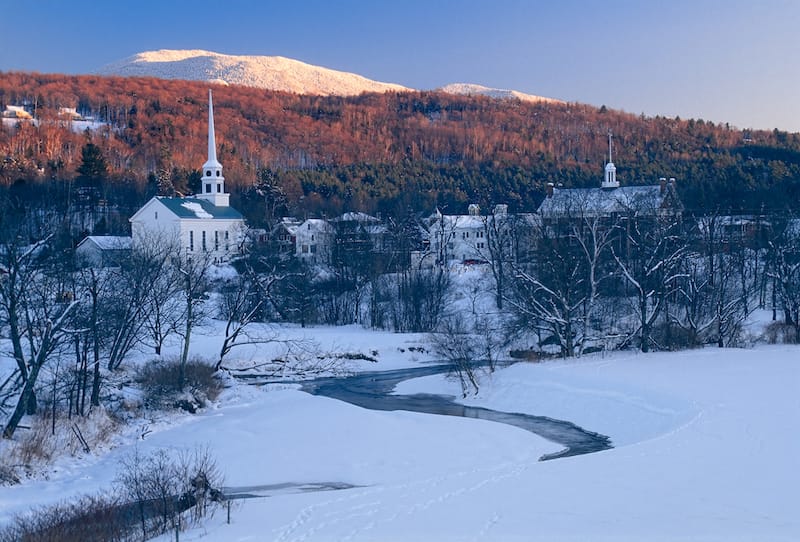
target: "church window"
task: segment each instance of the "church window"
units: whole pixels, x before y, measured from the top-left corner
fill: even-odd
[[[221,188],[222,188],[220,184],[217,184],[217,192],[220,193],[221,193]]]
[[[214,234],[214,250],[217,251],[219,250],[219,231],[215,231]]]
[[[206,235],[206,231],[202,231],[202,249],[203,251],[207,251]]]
[[[156,210],[154,214],[154,219],[157,220],[158,220],[158,213]]]
[[[194,233],[193,231],[189,231],[189,251],[193,251],[194,249]]]
[[[225,250],[228,251],[229,249],[229,232],[227,231],[224,232],[225,246]]]
[[[205,186],[205,191],[206,193],[210,193],[211,191],[211,185],[210,183],[206,183]]]
[[[206,176],[209,177],[211,177],[211,171],[209,170],[206,171]]]
[[[218,169],[216,172],[216,176],[219,177],[221,176],[221,173]]]

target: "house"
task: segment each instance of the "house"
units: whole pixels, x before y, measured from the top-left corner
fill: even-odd
[[[268,237],[269,244],[275,253],[283,255],[295,255],[297,252],[297,231],[302,222],[292,217],[283,217],[280,221],[273,226],[269,232]]]
[[[132,238],[127,236],[88,236],[77,245],[75,252],[76,259],[79,264],[94,267],[112,267],[119,266],[131,251],[132,242]]]
[[[296,256],[305,260],[311,263],[319,263],[326,264],[330,263],[331,255],[331,249],[335,236],[335,230],[327,220],[311,218],[306,220],[296,227],[295,231],[296,247]]]
[[[24,119],[29,120],[33,118],[31,114],[27,111],[22,106],[6,105],[5,111],[3,111],[2,116],[3,118],[20,119]]]
[[[204,174],[201,180],[201,193],[188,197],[153,197],[131,217],[133,246],[146,246],[150,244],[176,244],[184,256],[205,258],[211,263],[226,262],[241,254],[243,241],[245,237],[245,223],[241,213],[229,205],[229,195],[225,190],[222,166],[216,156],[216,151],[212,95],[209,89],[209,109],[208,158],[203,167]]]
[[[387,226],[378,218],[362,212],[348,212],[331,220],[338,237],[350,242],[357,243],[361,241],[369,245],[367,250],[377,253],[381,253],[391,251],[393,243]]]

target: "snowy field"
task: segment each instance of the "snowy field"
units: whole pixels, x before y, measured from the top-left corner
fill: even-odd
[[[61,461],[46,479],[0,489],[0,522],[33,506],[109,486],[121,456],[137,445],[140,449],[209,447],[224,471],[227,487],[257,486],[287,483],[340,483],[358,486],[350,489],[307,493],[287,491],[234,503],[230,525],[222,510],[202,526],[182,534],[180,540],[229,541],[476,541],[537,540],[550,541],[623,540],[764,541],[800,540],[800,347],[778,346],[744,350],[714,349],[644,355],[625,353],[563,361],[515,365],[486,378],[480,394],[465,402],[499,410],[530,413],[568,420],[611,437],[614,450],[540,463],[539,456],[560,450],[558,446],[520,429],[486,421],[401,412],[373,412],[327,398],[312,396],[285,385],[267,389],[239,385],[226,391],[217,406],[158,425],[146,438],[88,458]],[[287,331],[307,335],[343,351],[377,352],[378,363],[360,362],[353,370],[383,370],[429,362],[431,354],[418,352],[421,336],[371,332],[350,327]],[[458,394],[458,384],[439,376],[403,382],[395,392]],[[198,343],[198,352],[212,353],[217,342],[210,332],[206,343]],[[258,357],[259,351],[238,352],[242,364]]]

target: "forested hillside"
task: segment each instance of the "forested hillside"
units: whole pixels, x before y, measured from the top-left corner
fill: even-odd
[[[800,200],[800,133],[743,130],[699,120],[642,116],[579,104],[535,103],[428,92],[369,94],[349,98],[306,96],[233,86],[215,86],[214,90],[217,142],[233,204],[243,209],[254,224],[279,214],[334,214],[346,209],[393,214],[408,211],[430,211],[436,206],[458,213],[468,201],[484,204],[507,202],[511,211],[533,211],[541,200],[547,181],[572,187],[598,184],[607,152],[607,131],[614,133],[614,158],[622,184],[652,184],[660,177],[674,177],[687,209],[751,212],[794,205]],[[123,209],[134,209],[154,193],[192,192],[206,153],[206,83],[137,78],[0,73],[0,106],[26,106],[38,123],[5,119],[0,132],[0,184],[20,195],[45,197],[49,194],[97,194],[97,198]],[[82,132],[58,111],[67,106],[94,120],[93,129]]]

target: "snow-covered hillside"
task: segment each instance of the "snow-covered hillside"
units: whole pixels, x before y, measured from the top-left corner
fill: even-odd
[[[557,99],[528,94],[513,90],[491,88],[476,84],[464,83],[454,83],[442,87],[436,90],[452,94],[465,95],[473,96],[474,95],[481,95],[498,99],[518,99],[522,101],[534,102],[563,103],[563,101]]]
[[[302,94],[351,96],[367,92],[398,92],[415,90],[398,84],[375,81],[353,73],[334,70],[279,56],[262,56],[228,55],[202,50],[164,50],[141,52],[97,70],[99,75],[139,76],[175,79],[207,81],[216,84],[233,84]],[[452,94],[465,95],[481,95],[499,99],[516,99],[533,102],[564,103],[560,100],[528,94],[513,90],[507,90],[466,83],[453,83],[435,90]]]
[[[242,56],[228,55],[202,50],[159,50],[140,53],[101,68],[98,73],[102,75],[141,76],[175,79],[209,81],[219,84],[233,84],[312,95],[356,95],[367,92],[407,91],[411,89],[395,84],[374,81],[356,74],[329,69],[278,56]]]

